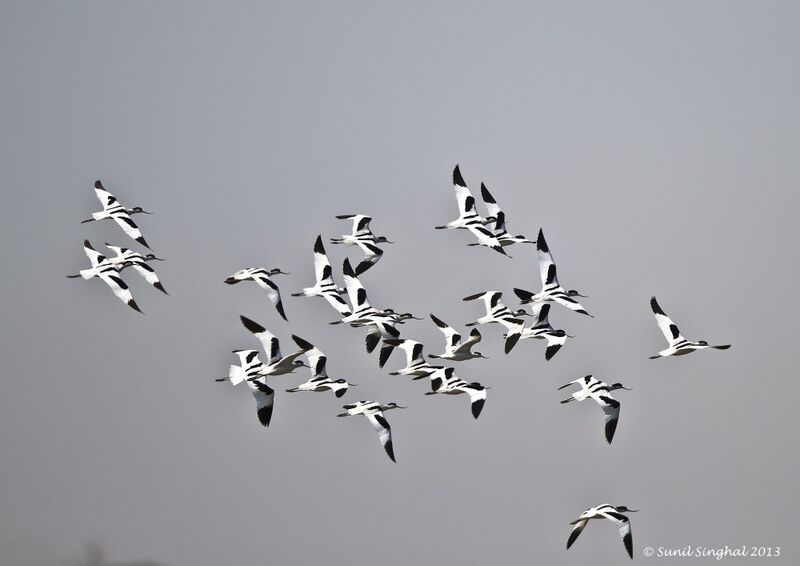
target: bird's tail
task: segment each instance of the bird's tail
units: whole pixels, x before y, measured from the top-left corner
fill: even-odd
[[[243,367],[232,365],[229,367],[228,378],[232,384],[236,385],[242,382],[246,379],[246,373]]]

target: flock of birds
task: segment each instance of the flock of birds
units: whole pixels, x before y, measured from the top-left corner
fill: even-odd
[[[406,364],[390,374],[429,380],[430,388],[426,395],[467,395],[472,416],[477,420],[485,404],[489,387],[459,378],[453,366],[433,365],[426,360],[423,343],[402,336],[399,327],[409,320],[422,320],[410,313],[372,307],[359,277],[376,265],[383,255],[380,245],[393,243],[383,236],[375,236],[370,227],[371,217],[362,214],[338,215],[338,219],[352,221],[351,233],[330,240],[332,244],[358,247],[364,254],[354,269],[347,258],[342,263],[343,288],[338,287],[320,234],[313,245],[315,282],[292,297],[322,297],[341,318],[330,323],[366,329],[365,344],[368,354],[378,349],[378,366],[383,368],[395,350],[403,351]],[[517,243],[536,245],[542,288],[537,292],[514,288],[521,305],[530,307],[512,310],[503,304],[501,291],[489,290],[464,297],[463,301],[483,301],[486,313],[465,326],[497,324],[505,328],[504,351],[508,355],[520,340],[534,339],[546,341],[545,360],[551,360],[571,336],[563,330],[553,328],[548,319],[551,306],[560,305],[579,314],[591,316],[577,299],[587,296],[560,286],[554,260],[541,228],[535,240],[507,233],[506,215],[483,183],[480,193],[489,215],[478,215],[475,199],[456,165],[453,174],[453,187],[458,207],[458,218],[435,229],[465,229],[477,240],[466,245],[486,247],[507,256],[506,248]],[[230,365],[228,375],[216,381],[247,385],[255,398],[257,416],[263,427],[270,425],[276,392],[268,383],[268,378],[292,373],[302,367],[310,369],[311,378],[286,392],[332,392],[338,399],[356,384],[327,375],[327,356],[309,340],[291,335],[298,349],[284,356],[278,338],[255,320],[241,315],[241,323],[260,342],[266,360],[262,362],[260,349],[233,350],[239,365]],[[119,246],[105,245],[116,255],[110,258],[97,252],[86,239],[83,246],[92,266],[68,277],[97,278],[104,282],[120,300],[141,313],[120,273],[131,266],[152,286],[167,293],[148,261],[161,260],[152,253],[144,254]],[[561,403],[593,399],[603,411],[605,439],[611,445],[619,421],[620,403],[610,394],[615,390],[630,390],[619,383],[608,384],[588,374],[558,388],[579,387]],[[480,330],[472,328],[467,337],[432,313],[429,318],[444,335],[444,352],[426,357],[455,363],[486,357],[472,347],[482,341]],[[391,427],[384,413],[390,410],[407,408],[396,403],[364,400],[344,405],[339,417],[364,415],[375,430],[388,457],[395,462]],[[131,216],[138,213],[151,214],[138,207],[126,208],[97,181],[94,190],[104,209],[83,222],[113,219],[133,240],[150,249]],[[650,304],[657,323],[669,346],[650,358],[681,356],[706,348],[727,349],[730,345],[710,345],[704,341],[687,341],[653,296]],[[633,558],[631,526],[626,514],[636,510],[605,504],[587,509],[575,520],[566,545],[570,547],[591,519],[607,519],[617,525],[628,555]],[[252,267],[239,270],[224,280],[228,285],[251,280],[264,290],[280,317],[288,322],[275,276],[289,274],[277,268]]]

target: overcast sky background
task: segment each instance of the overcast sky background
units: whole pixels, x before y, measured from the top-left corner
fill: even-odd
[[[0,411],[0,563],[18,566],[61,564],[82,554],[86,541],[100,541],[114,559],[153,558],[169,566],[292,564],[618,564],[628,559],[612,524],[592,523],[570,551],[564,549],[572,520],[587,507],[606,502],[641,509],[632,519],[636,560],[646,546],[782,546],[783,558],[768,563],[796,563],[797,441],[796,309],[791,294],[797,287],[800,7],[797,2],[712,2],[391,3],[4,2],[0,6],[0,157],[3,327]],[[322,299],[294,299],[288,294],[313,283],[312,243],[350,230],[335,214],[370,213],[374,230],[397,242],[362,279],[374,305],[439,316],[459,328],[482,310],[462,296],[496,288],[515,306],[512,287],[539,289],[535,247],[513,247],[510,260],[488,250],[466,247],[468,234],[432,230],[457,215],[449,177],[456,162],[473,190],[484,180],[508,214],[511,231],[532,237],[543,226],[565,286],[583,290],[592,319],[554,307],[550,321],[576,336],[548,363],[541,342],[524,341],[506,358],[498,327],[484,327],[480,350],[492,359],[458,364],[458,375],[491,386],[484,413],[474,422],[464,397],[424,396],[427,384],[386,374],[403,363],[397,354],[383,371],[363,349],[363,331],[326,324],[336,315]],[[215,382],[235,359],[229,350],[258,346],[237,319],[243,313],[277,333],[288,352],[291,332],[311,340],[329,355],[329,373],[358,383],[341,401],[328,394],[285,394],[283,390],[307,379],[306,371],[273,379],[279,392],[270,429],[260,427],[249,390]],[[156,211],[136,218],[155,252],[169,260],[156,266],[170,297],[125,272],[144,317],[123,306],[100,282],[64,279],[87,265],[81,241],[136,246],[112,223],[78,224],[99,207],[91,185],[98,177],[124,204]],[[558,386],[588,373],[635,388],[617,394],[623,408],[613,447],[603,439],[601,410],[589,402],[562,406]],[[652,362],[646,358],[665,346],[647,304],[654,293],[687,337],[734,345],[732,349]],[[408,410],[389,412],[398,464],[388,461],[366,419],[335,419],[343,403],[363,398],[408,404]],[[227,287],[222,279],[245,266],[278,266],[292,274],[279,279],[290,323],[283,322],[254,283]],[[428,320],[404,325],[403,335],[421,340],[429,353],[441,352],[443,338]],[[338,282],[345,251],[327,245]]]

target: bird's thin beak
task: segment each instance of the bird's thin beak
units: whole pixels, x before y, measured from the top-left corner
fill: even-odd
[[[575,338],[577,336],[573,335],[566,334],[567,337],[571,338]]]
[[[278,274],[291,275],[289,274],[291,273],[282,271],[280,270],[281,269],[277,270],[277,274]]]
[[[397,405],[396,408],[404,409],[408,408],[407,406],[403,406]]]
[[[386,241],[385,243],[390,244],[395,244],[395,242],[387,240]]]
[[[626,512],[638,512],[639,510],[628,509]]]
[[[151,215],[155,214],[154,212],[150,212],[142,210],[141,212],[146,214]]]
[[[633,388],[628,388],[623,386],[622,389],[627,390],[633,390]]]
[[[161,258],[155,257],[151,259],[161,261],[166,261],[165,258]]]

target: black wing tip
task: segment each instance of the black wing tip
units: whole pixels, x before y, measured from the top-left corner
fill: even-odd
[[[375,263],[367,261],[361,261],[357,266],[355,270],[355,276],[359,276],[371,268]]]
[[[627,552],[630,558],[633,559],[633,551],[632,534],[627,532],[623,538],[623,542]]]
[[[277,311],[284,321],[288,322],[288,319],[285,313],[282,302],[278,302],[275,306]]]
[[[142,314],[144,314],[139,307],[135,301],[136,300],[131,299],[127,304],[133,309],[138,312]]]
[[[152,249],[147,243],[144,237],[139,236],[141,237],[136,238],[135,240],[139,243],[145,247],[149,249]]]
[[[528,300],[535,294],[531,292],[523,289],[518,288],[514,288],[513,291],[517,297],[521,300]]]
[[[463,187],[467,187],[467,186],[460,171],[460,167],[457,163],[453,171],[453,184],[459,186]]]
[[[392,441],[390,438],[384,446],[384,448],[388,456],[391,460],[392,462],[396,463],[395,455],[394,454]]]
[[[251,319],[248,318],[243,315],[240,315],[240,320],[245,327],[250,331],[255,334],[257,334],[266,331],[265,327],[262,326]]]
[[[351,277],[355,277],[356,275],[352,268],[351,264],[350,263],[349,258],[345,258],[344,262],[343,263],[343,274],[346,276]]]
[[[485,403],[485,399],[479,399],[471,404],[471,411],[474,418],[477,419],[481,413]]]
[[[605,430],[605,437],[609,445],[611,444],[617,427],[617,420],[613,420],[606,423]]]
[[[655,314],[659,314],[665,316],[667,316],[666,315],[663,310],[660,306],[655,296],[652,296],[650,300],[650,305],[652,310]]]
[[[481,186],[481,195],[485,203],[496,204],[495,200],[484,183],[482,181]]]
[[[549,253],[549,249],[547,245],[546,241],[544,237],[542,228],[540,228],[538,233],[537,240],[537,250],[547,253]]]
[[[507,356],[515,346],[519,340],[521,334],[515,333],[507,336],[505,343],[504,351]]]
[[[314,252],[316,253],[325,254],[325,251],[322,240],[321,235],[318,235],[315,241],[314,248]]]
[[[432,313],[429,314],[429,315],[431,319],[438,327],[445,328],[447,325],[442,320],[437,317]]]
[[[261,409],[257,411],[258,418],[263,427],[268,427],[271,421],[272,411],[272,406],[266,407]]]
[[[561,348],[563,346],[560,344],[556,345],[546,347],[545,357],[546,361],[550,361]]]
[[[346,394],[347,390],[346,388],[342,388],[335,391],[335,393],[334,393],[337,398],[340,398]]]
[[[97,189],[105,190],[100,180],[96,180],[94,184],[94,187]]]
[[[168,295],[168,293],[160,282],[156,281],[153,285],[155,288]]]
[[[292,334],[292,338],[299,347],[304,350],[309,350],[314,348],[314,345],[302,338],[296,335]]]
[[[462,301],[468,301],[475,300],[481,297],[486,293],[484,292],[480,292],[482,293],[477,293],[463,298]]]

